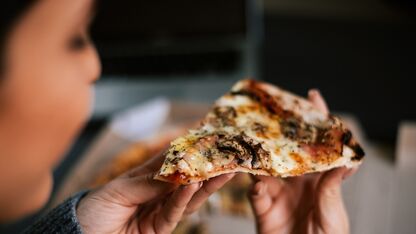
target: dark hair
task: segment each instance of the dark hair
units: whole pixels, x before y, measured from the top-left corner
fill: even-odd
[[[4,65],[4,52],[5,46],[9,32],[10,32],[17,20],[29,6],[31,6],[35,0],[7,0],[1,3],[0,12],[0,73]]]

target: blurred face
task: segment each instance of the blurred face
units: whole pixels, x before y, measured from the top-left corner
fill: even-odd
[[[91,103],[93,83],[100,74],[100,66],[96,51],[90,42],[87,33],[88,27],[91,17],[92,0],[39,0],[21,17],[9,35],[6,47],[6,69],[1,73],[0,86],[0,221],[9,221],[40,208],[48,199],[52,183],[51,176],[51,171],[66,151],[87,119],[91,108]]]

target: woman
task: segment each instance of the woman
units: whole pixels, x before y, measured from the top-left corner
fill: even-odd
[[[85,123],[90,113],[93,84],[100,75],[100,65],[96,50],[87,36],[94,0],[38,0],[34,1],[10,1],[10,7],[1,9],[0,47],[1,51],[0,90],[0,222],[4,223],[13,221],[42,207],[48,198],[52,186],[51,172]],[[161,164],[162,158],[158,157],[123,175],[96,191],[81,192],[57,207],[28,229],[27,232],[50,233],[122,233],[132,232],[141,233],[171,233],[182,216],[194,212],[214,192],[232,178],[232,174],[217,177],[207,182],[178,187],[171,184],[153,180],[153,174]],[[338,169],[327,173],[283,181],[274,178],[256,177],[251,198],[259,232],[268,233],[295,231],[299,228],[333,233],[348,232],[348,221],[343,204],[340,191],[341,178],[350,173],[345,169]],[[326,111],[325,105],[318,92],[311,92],[310,99]]]

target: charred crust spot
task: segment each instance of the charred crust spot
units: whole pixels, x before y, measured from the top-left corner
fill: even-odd
[[[239,90],[237,91],[233,91],[229,93],[233,96],[246,96],[255,101],[259,102],[261,101],[260,97],[259,97],[254,93],[247,90]]]
[[[180,152],[176,150],[175,150],[171,153],[175,156],[178,156],[176,155]]]
[[[255,132],[257,137],[268,139],[271,138],[276,138],[280,135],[281,131],[276,129],[269,129],[269,127],[260,123],[256,122],[254,122],[251,128],[251,130]]]
[[[251,166],[253,168],[257,168],[261,165],[259,165],[259,160],[257,154],[257,152],[252,148],[251,147],[252,151],[252,155]]]
[[[201,154],[205,157],[206,157],[209,162],[212,162],[213,160],[213,153],[211,149],[209,149],[201,151]]]
[[[341,138],[343,144],[345,144],[345,145],[349,143],[352,138],[352,134],[351,131],[347,130],[342,136],[342,140]]]
[[[313,142],[314,140],[318,141],[321,140],[325,141],[324,138],[325,133],[324,131],[320,131],[311,125],[306,123],[300,119],[293,117],[281,120],[281,126],[280,124],[281,131],[284,135],[286,137],[290,139],[306,143]]]
[[[229,106],[216,106],[218,107],[214,107],[213,111],[220,121],[221,123],[221,125],[226,126],[235,125],[235,120],[233,120],[237,117],[237,113],[236,111],[233,107]]]
[[[327,130],[329,129],[318,129],[316,140],[316,144],[327,146],[333,146],[333,142],[334,138],[331,133],[333,132],[329,131]]]
[[[365,153],[361,146],[357,143],[351,146],[351,147],[354,152],[355,152],[355,156],[351,158],[351,160],[356,161],[360,161],[365,155]]]
[[[298,130],[300,127],[297,120],[293,118],[289,118],[284,120],[281,122],[281,130],[284,135],[288,138],[293,139],[297,138],[298,132]]]
[[[259,87],[257,86],[255,82],[251,82],[247,88],[236,91],[233,91],[229,93],[232,95],[237,95],[246,96],[255,101],[261,104],[265,109],[272,114],[281,116],[282,117],[292,116],[294,114],[291,112],[283,109],[277,102],[274,97]]]
[[[237,157],[237,162],[240,166],[241,165],[245,162],[243,159]]]
[[[177,157],[173,157],[175,158],[166,158],[164,163],[167,164],[177,165],[177,163],[183,158]]]
[[[228,152],[234,154],[238,154],[240,152],[237,148],[230,146],[217,144],[217,147],[219,151],[224,152]],[[228,155],[227,156],[228,158]]]
[[[262,124],[258,123],[259,122],[254,122],[253,125],[252,130],[258,132],[262,133],[263,135],[266,132],[267,128],[267,127]]]
[[[252,167],[255,168],[259,168],[262,163],[264,168],[269,168],[270,164],[269,153],[263,149],[260,143],[257,144],[253,146],[253,147],[255,154],[255,158],[253,157],[252,163]]]
[[[342,141],[340,153],[342,155],[343,150],[344,146],[344,145],[348,145],[352,139],[352,134],[350,130],[346,130],[346,132],[344,132],[341,138],[341,143]]]
[[[248,152],[251,157],[251,165],[254,169],[256,167],[254,166],[258,166],[258,159],[257,152],[256,152],[251,144],[244,140],[243,136],[239,135],[235,137],[235,138],[239,144],[245,148],[246,152]]]

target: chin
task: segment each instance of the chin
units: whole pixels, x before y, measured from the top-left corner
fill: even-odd
[[[8,207],[7,212],[1,212],[3,217],[0,217],[0,220],[7,222],[13,222],[35,213],[44,207],[47,203],[49,199],[52,189],[53,182],[52,175],[48,175],[36,186],[31,191],[27,191],[27,196],[23,197],[20,201],[16,201],[13,206]]]
[[[52,175],[48,175],[40,185],[38,190],[33,197],[33,203],[32,201],[33,207],[31,213],[35,212],[39,210],[44,207],[49,200],[52,190],[53,184],[53,180]]]

